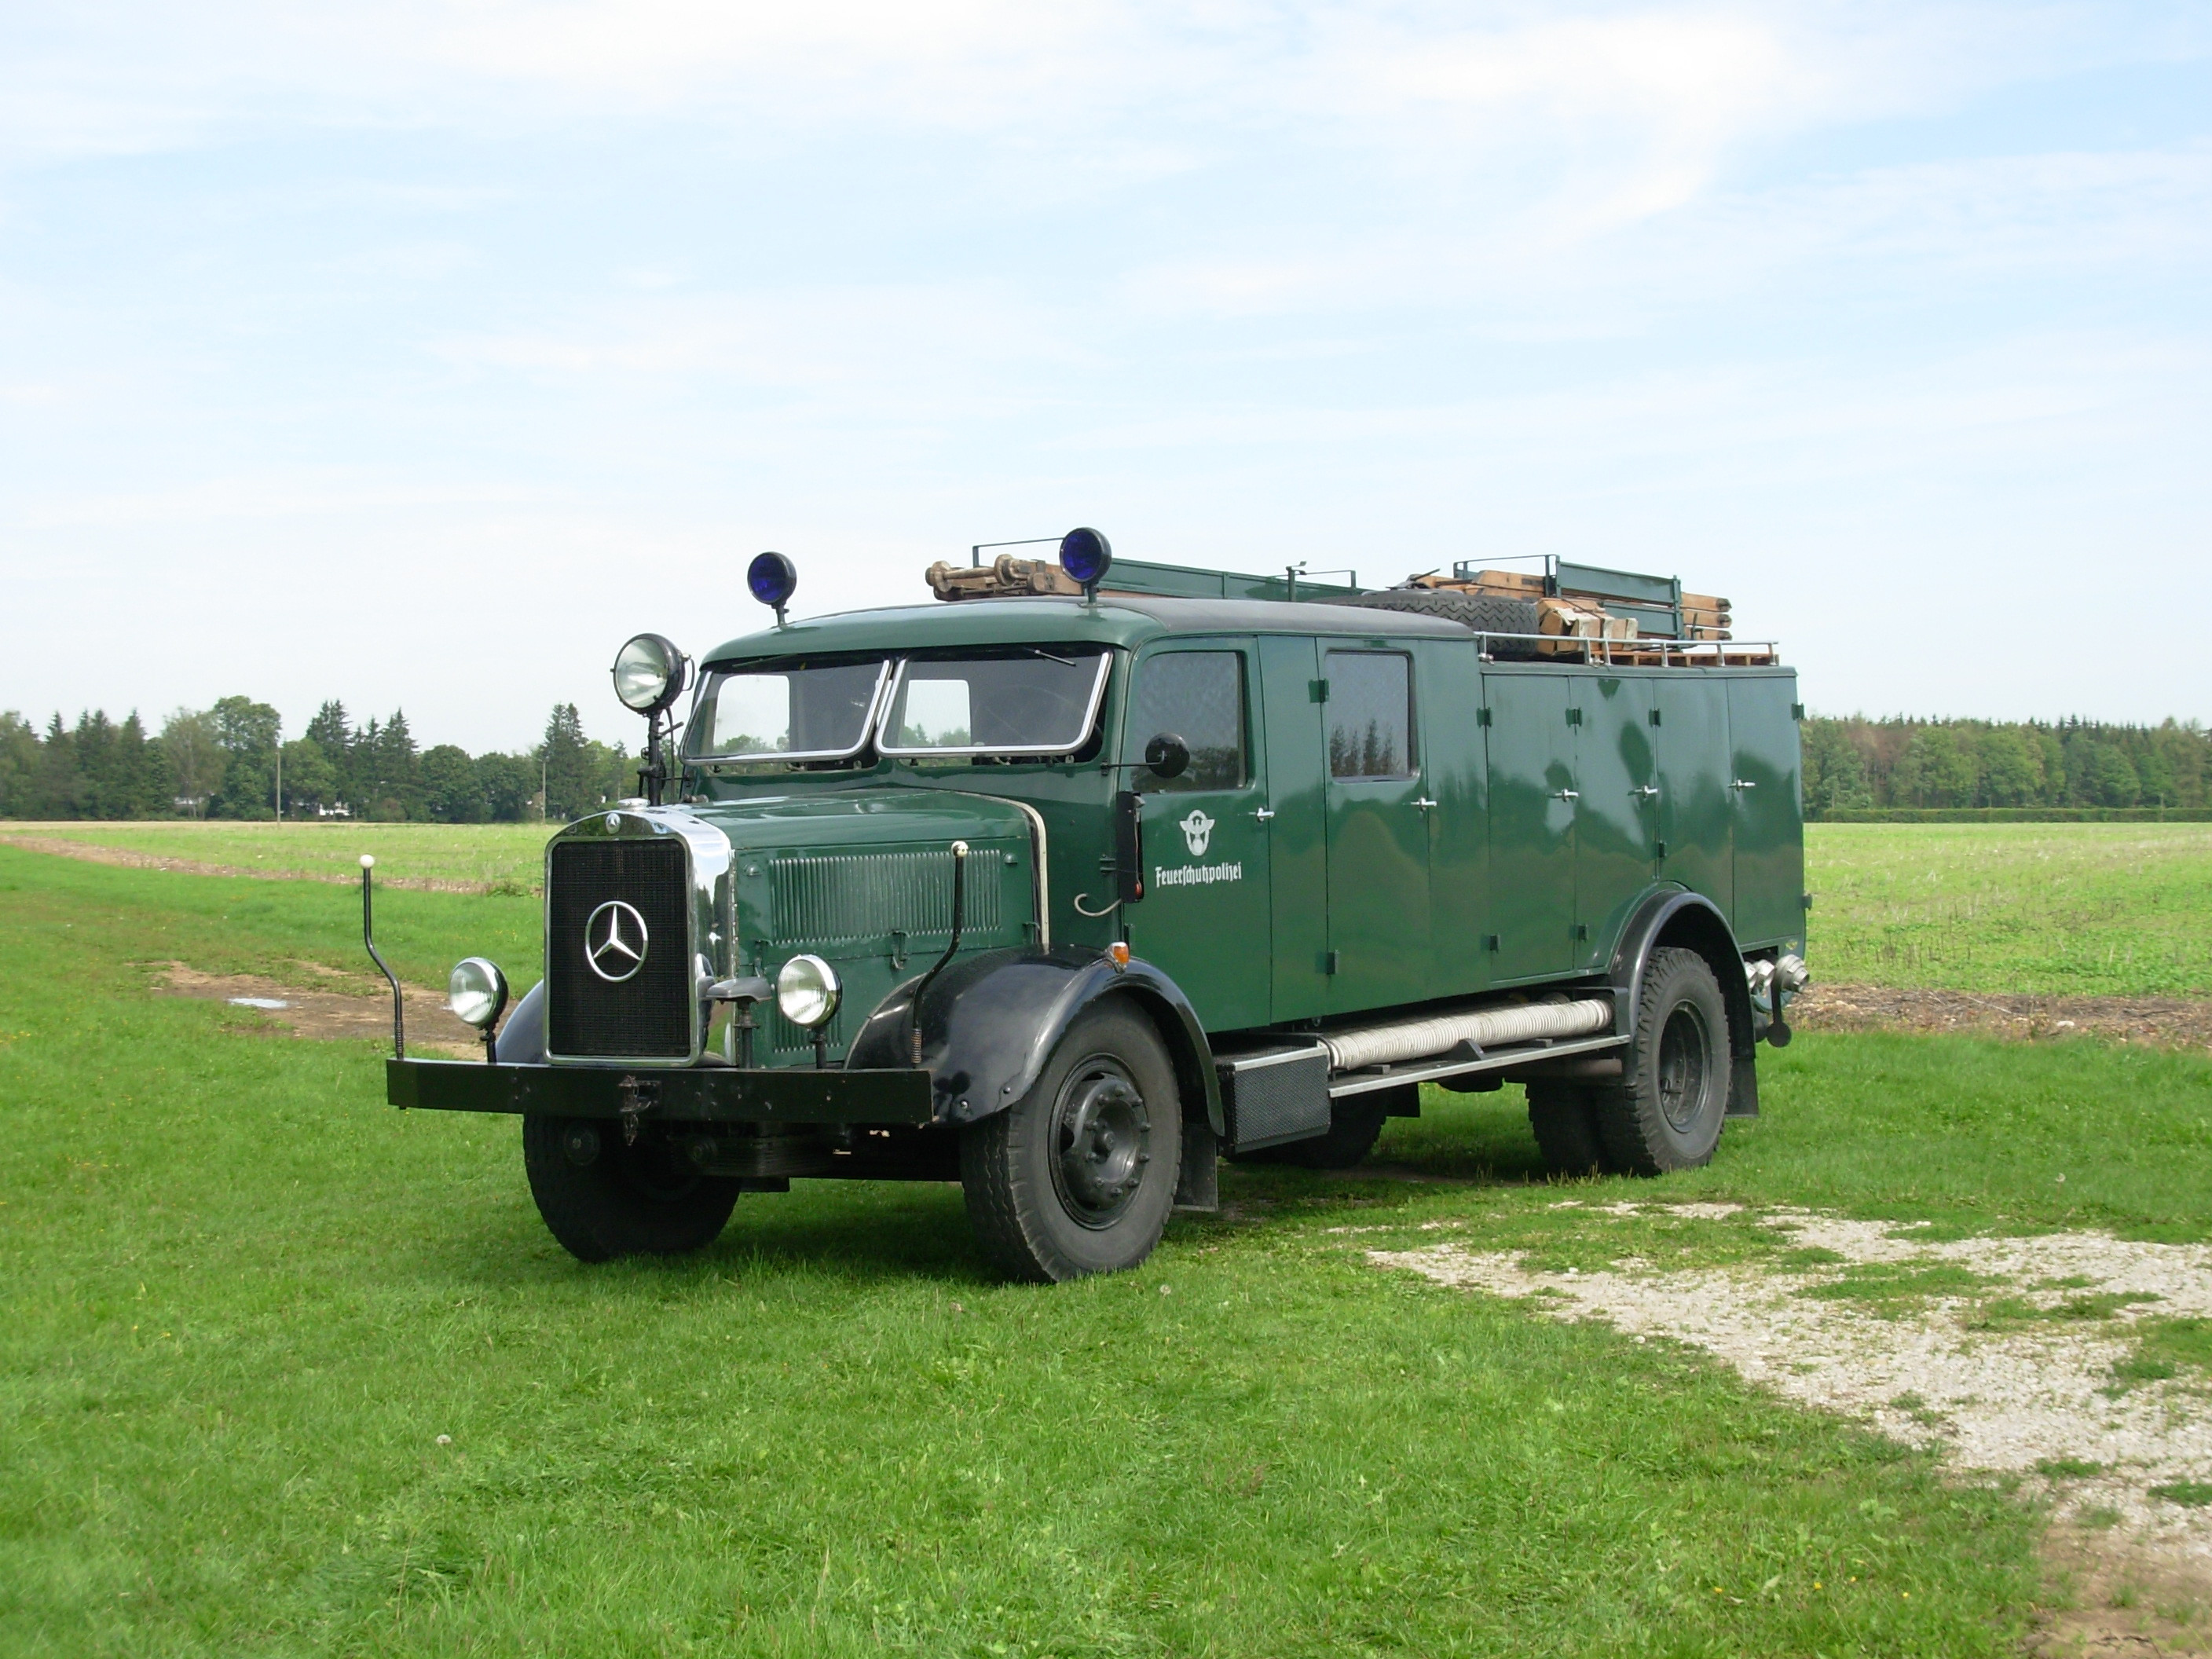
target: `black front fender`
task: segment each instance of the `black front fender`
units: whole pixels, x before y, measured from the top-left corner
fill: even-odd
[[[1187,998],[1164,973],[1139,959],[1119,969],[1102,953],[1072,947],[1014,949],[982,952],[953,963],[930,982],[920,1012],[923,1063],[931,1073],[936,1121],[965,1124],[1012,1107],[1034,1085],[1061,1036],[1079,1012],[1104,996],[1127,996],[1152,1018],[1173,1060],[1185,1101],[1204,1101],[1206,1120],[1218,1134],[1224,1127],[1218,1088],[1205,1032]],[[855,1040],[845,1063],[859,1070],[911,1064],[908,1010],[921,975],[899,987],[870,1015]]]

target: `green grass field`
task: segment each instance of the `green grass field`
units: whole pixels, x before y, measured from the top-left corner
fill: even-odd
[[[1808,884],[1815,894],[1808,951],[1816,975],[1837,982],[2029,994],[2212,996],[2212,823],[1819,824],[1808,827]]]
[[[1818,977],[1834,982],[2034,994],[2212,996],[2212,824],[1815,824],[1808,829],[1808,884],[1815,893],[1808,956]],[[374,853],[387,876],[478,883],[519,894],[539,883],[545,830],[538,825],[206,823],[0,825],[0,838],[14,831],[264,872],[350,876],[362,851]]]
[[[1596,1255],[1687,1249],[1662,1224],[1559,1212],[1537,1170],[1518,1095],[1432,1097],[1424,1119],[1395,1125],[1376,1158],[1430,1180],[1230,1169],[1223,1218],[1181,1221],[1143,1272],[1043,1291],[994,1284],[972,1248],[956,1188],[817,1183],[744,1200],[720,1243],[696,1259],[582,1268],[551,1243],[528,1200],[513,1123],[389,1110],[376,1048],[276,1037],[249,1012],[149,995],[149,961],[299,978],[303,960],[357,969],[357,907],[345,889],[106,867],[0,849],[0,1652],[31,1654],[674,1654],[2001,1653],[2014,1650],[2037,1593],[2035,1515],[2002,1492],[1942,1480],[1927,1457],[1765,1397],[1702,1358],[1375,1270],[1365,1248],[1435,1236]],[[1766,1061],[1767,1115],[1733,1127],[1713,1168],[1656,1182],[1595,1182],[1586,1199],[1737,1196],[1997,1230],[2100,1224],[2140,1237],[2212,1237],[2212,1064],[2085,1042],[2026,1048],[1946,1040],[1810,1036]],[[406,976],[428,985],[470,949],[535,968],[537,907],[526,898],[390,892],[379,929]],[[1722,1226],[1693,1248],[1750,1248]]]

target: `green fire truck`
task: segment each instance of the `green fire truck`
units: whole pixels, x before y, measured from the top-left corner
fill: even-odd
[[[1213,1206],[1219,1157],[1345,1167],[1365,1155],[1389,1116],[1418,1115],[1423,1084],[1462,1092],[1523,1085],[1538,1144],[1553,1171],[1658,1172],[1709,1161],[1729,1118],[1758,1111],[1757,1044],[1786,1042],[1785,1002],[1807,981],[1795,671],[1709,623],[1670,580],[1549,565],[1539,578],[1429,577],[1391,590],[1114,561],[1104,538],[1086,528],[1063,538],[1059,561],[933,568],[931,603],[788,621],[791,562],[763,554],[748,576],[776,622],[690,661],[660,635],[638,635],[616,660],[617,693],[649,720],[641,796],[565,826],[545,850],[544,979],[512,1008],[497,966],[472,957],[453,972],[452,1006],[485,1034],[484,1063],[394,1057],[386,1085],[397,1106],[520,1115],[527,1181],[553,1236],[580,1259],[699,1249],[719,1235],[738,1195],[821,1177],[957,1180],[984,1249],[1009,1275],[1049,1282],[1143,1261],[1173,1210]]]

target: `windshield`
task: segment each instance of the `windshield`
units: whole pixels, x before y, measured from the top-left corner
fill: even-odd
[[[709,678],[691,722],[689,751],[694,757],[763,760],[843,759],[864,746],[888,665],[879,659],[863,661],[815,665],[799,660],[720,673]]]
[[[912,659],[901,663],[883,724],[881,747],[886,754],[1054,754],[1077,750],[1090,734],[1106,674],[1107,657],[1097,648],[1071,647],[1065,651],[1031,650],[947,659]]]

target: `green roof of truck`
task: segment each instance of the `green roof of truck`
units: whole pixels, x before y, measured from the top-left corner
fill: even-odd
[[[1103,596],[1095,605],[1073,598],[1047,597],[976,599],[848,612],[801,620],[726,641],[707,655],[707,665],[781,656],[1060,642],[1134,647],[1160,637],[1182,634],[1276,634],[1373,637],[1472,637],[1459,622],[1420,614],[1318,603],[1168,598],[1118,595]]]

